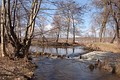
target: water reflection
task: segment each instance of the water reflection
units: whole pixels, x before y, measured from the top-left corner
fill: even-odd
[[[75,47],[62,48],[50,47],[43,47],[35,46],[31,46],[30,50],[31,48],[31,51],[35,52],[39,52],[50,53],[58,55],[62,55],[71,56],[72,57],[77,56],[86,52],[81,46]]]

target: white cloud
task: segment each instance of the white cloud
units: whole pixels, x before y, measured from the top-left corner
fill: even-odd
[[[45,26],[44,31],[47,31],[52,29],[54,27],[49,24]]]

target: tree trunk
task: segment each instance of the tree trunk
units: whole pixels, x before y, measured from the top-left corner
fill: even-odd
[[[20,41],[18,36],[16,34],[14,29],[15,25],[15,22],[12,23],[11,18],[12,18],[10,12],[10,0],[8,0],[8,9],[7,7],[8,11],[7,9],[8,15],[7,13],[8,17],[8,21],[7,19],[8,23],[6,29],[7,30],[7,34],[9,37],[9,39],[13,47],[14,47],[15,57],[19,58],[20,56],[22,58],[27,57],[29,52],[28,53],[29,49],[29,48],[31,44],[31,42],[33,35],[35,24],[35,20],[37,15],[40,8],[40,3],[41,5],[42,0],[40,0],[40,2],[37,1],[39,0],[33,0],[31,10],[31,12],[28,25],[26,28],[25,38],[24,38],[22,42]],[[14,20],[16,16],[15,15],[13,15],[14,19],[13,17],[14,22],[16,20]],[[14,8],[14,14],[16,13],[15,10],[16,12],[16,8]]]
[[[3,54],[7,53],[5,51],[5,28],[6,18],[5,20],[6,16],[5,5],[5,0],[2,0],[1,15],[1,56],[4,57],[5,55]]]
[[[10,0],[7,0],[7,6],[6,8],[5,3],[6,1],[4,0],[2,0],[2,6],[1,21],[1,54],[3,57],[5,53],[6,55],[5,50],[5,29],[7,33],[6,33],[10,41],[10,42],[12,45],[14,49],[15,57],[20,57],[22,56],[23,58],[28,56],[29,46],[30,48],[31,42],[33,35],[35,24],[35,20],[37,15],[40,8],[40,3],[41,5],[42,0],[40,0],[40,2],[37,1],[39,0],[33,0],[31,10],[31,12],[28,25],[26,29],[25,37],[23,41],[22,42],[19,40],[19,36],[16,35],[15,30],[16,24],[15,26],[16,17],[15,13],[16,15],[17,0],[15,0],[14,5],[13,12],[13,16],[11,12]],[[7,15],[6,13],[7,10]]]
[[[1,6],[0,8],[0,37],[1,35]],[[1,42],[1,36],[0,38],[0,44]]]
[[[59,34],[58,32],[56,42],[58,43],[59,38]]]
[[[60,33],[60,28],[59,31],[57,33],[57,37],[56,41],[58,44]]]
[[[66,43],[68,43],[69,36],[70,28],[70,17],[68,13],[68,25],[67,34],[67,38]]]
[[[119,26],[117,21],[115,21],[116,23],[116,28],[115,26],[116,30],[116,36],[117,44],[120,45],[120,37]]]
[[[75,25],[73,16],[72,15],[73,25],[73,43],[75,43]]]
[[[120,45],[120,30],[119,32],[120,28],[120,24],[119,26],[120,20],[120,14],[119,16],[120,10],[118,8],[118,13],[114,12],[113,9],[111,1],[110,3],[110,10],[112,14],[112,16],[115,22],[115,31],[117,44]],[[118,7],[120,8],[120,1],[117,3],[119,3]]]
[[[115,34],[110,43],[113,43],[116,37],[116,32]]]
[[[100,37],[99,41],[102,42],[103,33],[105,29],[107,21],[109,14],[108,10],[107,9],[107,1],[104,1],[104,12],[103,16],[102,25],[100,29],[99,37]]]
[[[37,15],[40,8],[40,3],[41,5],[42,0],[41,0],[39,4],[38,1],[39,0],[34,0],[32,4],[31,13],[28,26],[27,27],[25,37],[23,43],[22,51],[24,56],[24,57],[28,57],[29,54],[28,53],[30,47],[33,34],[35,25],[35,20]]]

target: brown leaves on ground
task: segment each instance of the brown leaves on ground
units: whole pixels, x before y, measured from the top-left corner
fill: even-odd
[[[30,62],[26,61],[22,59],[14,61],[7,58],[0,58],[0,80],[26,80],[30,78],[31,78],[32,74],[33,76],[33,72],[35,68],[35,66]]]

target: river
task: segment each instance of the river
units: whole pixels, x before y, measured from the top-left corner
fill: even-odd
[[[93,61],[93,63],[96,57],[97,56],[98,59],[100,55],[100,59],[101,59],[101,55],[103,59],[104,55],[108,57],[110,57],[109,54],[98,55],[95,56],[89,59],[89,56],[86,57],[86,52],[88,51],[84,50],[84,47],[79,46],[75,47],[61,48],[48,47],[42,48],[38,46],[34,47],[34,46],[31,47],[31,51],[36,52],[36,51],[41,52],[46,52],[59,55],[64,55],[68,56],[63,59],[59,58],[50,58],[43,56],[35,57],[33,58],[33,62],[37,64],[38,68],[35,70],[33,79],[31,80],[120,80],[120,77],[116,76],[115,74],[111,74],[110,72],[103,70],[95,69],[92,71],[88,68],[89,64]],[[83,55],[83,59],[78,58],[82,55]],[[115,54],[115,57],[113,58],[120,56]],[[69,55],[69,59],[68,57]],[[111,53],[110,54],[111,56]]]

